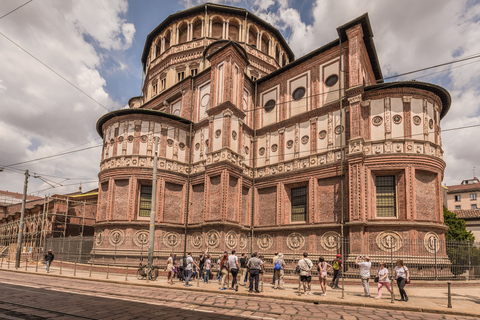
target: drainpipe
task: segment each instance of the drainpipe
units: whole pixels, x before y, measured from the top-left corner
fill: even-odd
[[[253,113],[253,126],[254,130],[253,135],[253,147],[251,151],[252,155],[252,175],[253,173],[252,182],[252,200],[251,223],[251,233],[250,254],[254,253],[253,252],[254,229],[254,224],[255,202],[255,183],[256,177],[255,173],[256,163],[256,149],[257,145],[256,128],[256,118],[257,86],[257,82],[255,82],[255,87]]]

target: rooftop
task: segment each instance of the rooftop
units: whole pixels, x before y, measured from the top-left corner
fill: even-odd
[[[19,193],[0,190],[0,206],[5,206],[20,203],[22,202],[23,194]],[[26,200],[29,201],[42,199],[42,197],[27,195]]]
[[[447,186],[448,192],[446,193],[457,193],[462,192],[475,191],[480,190],[480,182],[478,178],[474,177],[473,179],[463,180],[461,184],[457,185]]]
[[[463,219],[467,219],[480,218],[480,209],[475,209],[477,210],[453,210],[453,211],[457,216],[459,218]]]

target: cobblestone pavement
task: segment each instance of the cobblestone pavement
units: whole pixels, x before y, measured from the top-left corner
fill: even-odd
[[[82,280],[54,277],[36,274],[29,274],[0,271],[0,319],[137,319],[284,319],[390,319],[475,319],[467,317],[394,310],[336,305],[317,305],[313,303],[265,298],[261,294],[251,296],[229,295],[155,287]]]

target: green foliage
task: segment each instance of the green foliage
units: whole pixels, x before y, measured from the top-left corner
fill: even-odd
[[[451,212],[444,207],[443,209],[444,215],[444,220],[445,224],[449,227],[449,229],[446,234],[446,240],[463,241],[468,241],[472,242],[475,241],[475,238],[471,232],[466,230],[465,221],[457,217],[455,213]]]

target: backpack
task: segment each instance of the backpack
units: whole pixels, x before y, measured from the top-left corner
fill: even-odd
[[[301,271],[300,267],[301,266],[297,265],[295,271],[295,273],[299,274]]]
[[[335,270],[339,270],[340,268],[340,266],[338,260],[334,260],[332,264],[332,269]]]
[[[278,259],[274,267],[274,270],[281,270],[281,267],[278,261]]]

